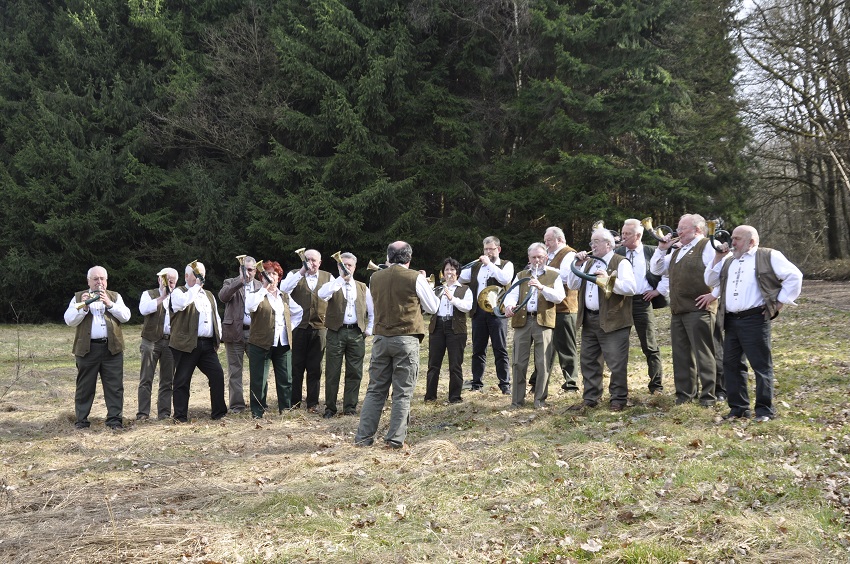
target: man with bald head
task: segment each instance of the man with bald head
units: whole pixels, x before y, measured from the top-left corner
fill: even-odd
[[[207,376],[210,391],[211,419],[218,420],[227,415],[227,407],[224,398],[224,373],[217,353],[221,338],[221,323],[215,298],[212,293],[203,289],[206,272],[203,263],[196,262],[185,266],[185,285],[175,289],[171,296],[171,330],[170,346],[175,363],[175,371],[173,395],[174,419],[179,422],[188,422],[188,408],[192,375],[196,367]]]
[[[759,247],[759,234],[753,226],[741,225],[732,230],[731,249],[717,251],[710,268],[705,271],[705,283],[710,286],[719,285],[720,292],[718,320],[725,330],[723,366],[730,411],[723,419],[747,418],[751,415],[749,395],[747,389],[747,371],[740,368],[744,355],[755,373],[755,422],[765,422],[774,418],[773,397],[773,368],[771,346],[771,323],[787,303],[792,305],[801,292],[802,274],[779,250]]]
[[[292,391],[291,404],[294,409],[300,407],[303,399],[303,383],[306,370],[306,408],[311,413],[319,413],[319,396],[321,381],[321,362],[325,352],[327,331],[325,324],[328,303],[318,297],[318,292],[322,286],[331,280],[331,274],[319,269],[322,261],[321,255],[316,249],[308,249],[304,254],[304,263],[300,269],[291,271],[280,284],[280,290],[288,294],[303,309],[303,316],[300,324],[293,329],[292,358]]]
[[[374,442],[383,409],[391,386],[393,391],[391,415],[387,433],[384,439],[386,448],[399,449],[403,446],[407,432],[411,399],[418,374],[421,342],[426,332],[422,310],[432,314],[438,311],[439,301],[426,279],[423,271],[408,270],[412,257],[412,247],[404,241],[397,241],[387,246],[387,268],[376,272],[371,276],[370,287],[374,305],[374,333],[369,372],[370,379],[361,411],[360,421],[355,437],[355,445],[368,446]]]
[[[67,325],[76,328],[73,346],[77,370],[75,401],[75,428],[84,429],[90,426],[88,418],[95,397],[98,374],[101,380],[107,409],[106,426],[115,430],[123,429],[123,356],[124,342],[121,324],[130,320],[131,312],[117,292],[107,290],[108,276],[106,269],[101,266],[93,266],[87,273],[88,289],[76,292],[63,316]]]
[[[164,268],[157,275],[158,288],[148,290],[141,295],[139,309],[144,318],[141,334],[140,354],[141,358],[138,400],[137,420],[149,419],[151,406],[152,385],[157,365],[159,365],[159,383],[157,401],[157,418],[161,420],[171,418],[174,368],[174,360],[169,346],[171,330],[170,315],[170,296],[177,284],[178,274],[174,268]]]

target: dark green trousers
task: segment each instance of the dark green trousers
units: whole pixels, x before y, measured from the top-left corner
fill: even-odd
[[[341,327],[338,331],[328,330],[326,346],[325,385],[325,412],[337,413],[337,403],[343,360],[345,360],[345,376],[343,396],[343,411],[350,413],[355,411],[358,403],[365,353],[365,338],[359,328],[351,328]]]
[[[265,349],[249,343],[248,350],[250,385],[250,407],[252,416],[259,418],[268,410],[267,399],[269,366],[274,367],[276,393],[277,393],[279,413],[291,407],[292,374],[291,365],[291,350],[289,346],[274,346],[269,349]]]

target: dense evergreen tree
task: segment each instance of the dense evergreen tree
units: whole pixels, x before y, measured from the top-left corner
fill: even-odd
[[[193,2],[86,0],[43,2],[20,0],[0,10],[0,193],[3,197],[0,288],[5,298],[0,315],[10,320],[13,308],[26,322],[57,318],[88,267],[99,263],[109,268],[111,283],[132,305],[162,265],[180,267],[195,258],[207,262],[212,289],[236,269],[234,256],[245,252],[296,267],[295,247],[317,247],[327,256],[339,249],[352,250],[362,261],[381,260],[387,243],[400,238],[414,244],[415,267],[432,270],[446,254],[466,262],[478,255],[482,236],[499,234],[511,259],[519,259],[549,224],[563,225],[571,242],[583,249],[591,222],[602,217],[612,227],[624,217],[651,213],[671,223],[683,211],[735,213],[746,185],[739,151],[745,139],[732,95],[736,62],[728,41],[729,5],[705,0],[526,0],[417,0],[411,3],[386,0],[205,0]]]

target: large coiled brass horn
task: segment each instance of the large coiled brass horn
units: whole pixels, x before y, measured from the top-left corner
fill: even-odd
[[[640,221],[646,232],[650,234],[656,241],[664,241],[667,235],[671,235],[671,240],[677,237],[677,232],[670,227],[665,225],[661,225],[656,228],[653,228],[653,224],[652,217],[647,217]]]
[[[477,301],[480,308],[489,313],[493,313],[497,317],[502,318],[506,317],[504,310],[504,301],[506,297],[513,289],[530,280],[532,277],[524,277],[517,280],[507,288],[499,285],[491,285],[484,288],[479,295]],[[514,310],[517,311],[526,306],[531,297],[532,292],[529,291],[522,302],[518,303]]]
[[[706,221],[707,233],[709,237],[710,243],[716,251],[722,253],[727,252],[731,247],[731,234],[727,231],[720,228],[723,223],[722,219],[719,218]],[[720,247],[715,243],[720,242]]]
[[[575,259],[571,265],[571,271],[578,277],[595,284],[603,291],[606,298],[610,298],[613,291],[614,285],[616,278],[616,272],[612,272],[611,274],[604,277],[600,281],[600,275],[587,273],[576,267],[578,259]],[[588,255],[586,260],[593,260],[601,262],[607,268],[607,263],[604,259],[592,255]]]
[[[341,257],[342,251],[338,251],[331,256],[338,264],[341,267],[344,274],[344,277],[348,278],[352,274],[343,262]]]

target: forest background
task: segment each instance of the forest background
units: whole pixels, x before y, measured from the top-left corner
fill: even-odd
[[[160,268],[204,261],[211,289],[237,272],[236,254],[279,260],[286,270],[298,266],[295,248],[314,247],[325,253],[325,269],[334,270],[329,255],[340,248],[360,257],[359,278],[368,260],[382,261],[387,243],[402,238],[414,246],[414,267],[432,271],[446,255],[465,262],[478,256],[484,235],[500,236],[505,257],[518,261],[549,224],[562,226],[571,245],[583,250],[593,221],[616,229],[626,217],[652,216],[657,224],[675,225],[682,212],[724,218],[730,227],[747,220],[761,231],[764,245],[780,248],[810,276],[839,277],[847,272],[850,135],[850,9],[845,2],[793,0],[742,5],[728,0],[411,0],[250,0],[17,0],[0,9],[0,321],[39,322],[58,319],[73,291],[84,287],[86,269],[97,263],[108,268],[111,286],[132,306]]]

